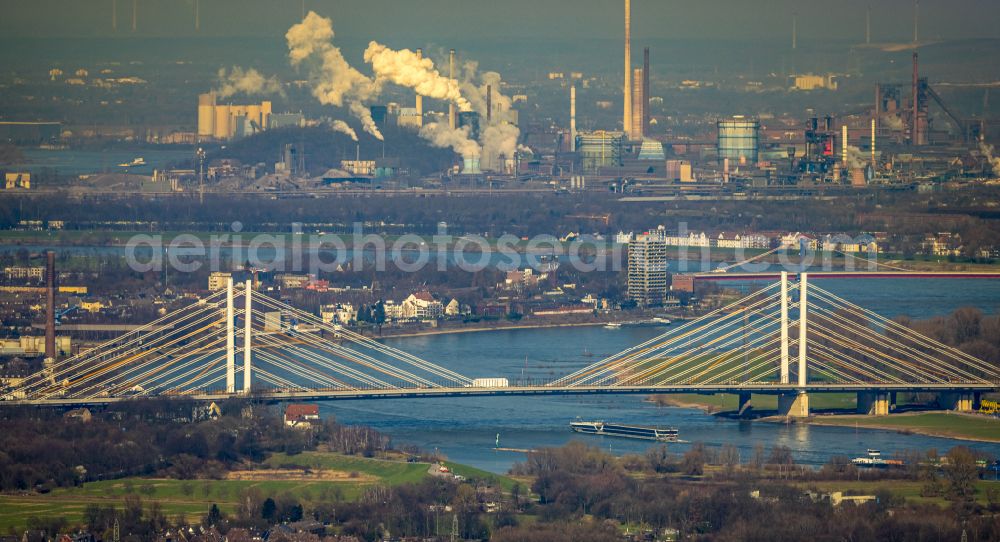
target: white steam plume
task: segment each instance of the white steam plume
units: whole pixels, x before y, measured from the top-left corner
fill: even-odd
[[[323,104],[341,107],[347,104],[351,113],[361,120],[364,130],[382,141],[382,135],[373,121],[369,110],[362,102],[376,97],[379,93],[378,85],[349,64],[339,49],[331,43],[335,35],[331,20],[310,11],[301,23],[293,25],[286,33],[286,39],[289,51],[289,60],[293,66],[304,66],[307,72],[313,95]]]
[[[218,71],[219,87],[216,91],[217,97],[226,98],[237,94],[254,95],[285,95],[280,81],[275,77],[266,77],[255,69],[244,69],[235,65],[231,69],[222,68]]]
[[[424,138],[434,146],[442,148],[451,148],[465,159],[479,158],[481,151],[481,147],[477,142],[469,137],[468,127],[451,129],[447,124],[432,122],[423,125],[419,132],[420,137]]]
[[[369,108],[359,101],[351,100],[348,105],[352,114],[362,122],[362,126],[365,131],[374,137],[379,140],[384,140],[384,137],[373,118]]]
[[[518,151],[522,150],[518,144],[520,137],[520,130],[514,123],[514,116],[511,109],[513,101],[501,92],[502,79],[499,73],[490,71],[479,74],[476,62],[466,62],[462,67],[461,74],[462,78],[461,89],[463,95],[467,97],[474,110],[480,114],[480,142],[482,146],[482,168],[496,170],[503,168],[504,164],[499,161],[501,154],[507,159],[513,158]],[[487,94],[489,90],[491,111],[487,112]]]
[[[993,177],[1000,177],[1000,158],[994,157],[994,147],[981,141],[979,144],[980,151],[988,161],[990,163],[992,170]]]
[[[365,61],[372,65],[377,81],[386,80],[398,85],[412,89],[418,94],[430,98],[451,101],[461,111],[472,111],[471,105],[462,95],[458,81],[441,75],[434,67],[433,61],[429,58],[419,56],[414,52],[407,49],[396,51],[372,40],[364,54]]]
[[[348,135],[352,140],[356,142],[358,141],[358,137],[354,129],[350,127],[345,121],[339,120],[333,120],[329,123],[332,130]]]

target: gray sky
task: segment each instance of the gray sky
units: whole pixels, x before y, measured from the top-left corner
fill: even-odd
[[[622,30],[622,0],[305,0],[306,8],[333,17],[338,34],[351,39],[435,40],[543,36],[559,40],[620,38]],[[866,6],[872,5],[873,41],[903,41],[912,37],[913,0],[634,0],[635,38],[782,38],[790,35],[792,11],[799,13],[799,42],[805,44],[812,38],[863,41]],[[111,36],[112,0],[1,0],[0,32],[6,37]],[[280,36],[300,16],[303,0],[201,0],[201,36]],[[1000,0],[920,0],[921,39],[972,37],[1000,38]],[[194,0],[138,0],[138,34],[154,36],[194,36]],[[130,35],[133,0],[118,0],[118,35]]]

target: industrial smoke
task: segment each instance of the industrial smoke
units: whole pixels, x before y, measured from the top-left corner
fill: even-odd
[[[482,165],[488,169],[495,169],[499,165],[501,169],[504,165],[493,163],[502,155],[510,160],[519,149],[518,144],[520,133],[511,112],[512,100],[501,92],[502,80],[500,73],[490,71],[478,73],[478,64],[474,62],[466,62],[461,69],[461,89],[475,111],[480,114],[481,119],[492,119],[480,127],[480,140],[483,158]],[[491,92],[491,99],[487,100],[487,92]],[[487,113],[488,105],[493,110]]]
[[[518,152],[520,134],[512,108],[512,100],[500,92],[502,85],[500,74],[493,72],[478,73],[478,64],[466,62],[457,78],[447,77],[437,70],[432,59],[407,49],[395,50],[372,40],[364,52],[364,61],[371,65],[374,77],[368,77],[350,65],[333,41],[335,35],[331,20],[310,11],[303,21],[292,26],[286,34],[289,59],[292,65],[303,69],[306,73],[314,96],[323,104],[347,108],[352,115],[360,120],[365,131],[379,139],[383,139],[366,104],[378,98],[385,82],[412,89],[419,96],[446,101],[462,112],[477,111],[483,120],[479,132],[479,141],[471,139],[469,127],[450,127],[448,123],[432,122],[423,125],[417,134],[434,146],[453,149],[467,163],[478,164],[482,155],[484,166],[493,166],[500,155],[511,158]],[[354,132],[342,121],[333,121],[332,129],[350,135]]]
[[[219,87],[216,91],[216,95],[220,98],[227,98],[236,94],[255,95],[285,95],[280,81],[275,77],[266,77],[255,69],[244,69],[235,65],[231,69],[222,68],[218,71]]]
[[[451,148],[465,159],[478,159],[482,151],[480,145],[469,137],[469,127],[463,127],[452,129],[446,124],[435,122],[424,124],[418,134],[434,146],[441,148]]]
[[[354,129],[349,126],[346,122],[338,119],[330,121],[330,126],[333,131],[345,134],[349,136],[352,140],[356,142],[358,141],[358,137]]]
[[[994,156],[994,147],[984,142],[980,141],[979,146],[980,151],[988,161],[990,163],[994,177],[1000,177],[1000,158]]]
[[[471,111],[471,105],[462,95],[457,81],[441,75],[434,67],[433,61],[407,49],[395,51],[373,40],[364,53],[364,60],[371,65],[377,81],[385,80],[404,87],[410,88],[422,96],[452,102],[461,111]]]
[[[310,10],[301,23],[293,25],[286,34],[290,62],[293,66],[302,67],[306,70],[313,94],[322,104],[340,107],[347,105],[350,112],[361,121],[364,130],[379,140],[384,139],[364,102],[377,96],[379,92],[377,84],[349,64],[338,47],[334,46],[332,42],[335,35],[331,19],[320,16]]]

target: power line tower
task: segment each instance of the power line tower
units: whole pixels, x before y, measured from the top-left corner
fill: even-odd
[[[458,539],[459,533],[459,523],[458,518],[456,513],[453,516],[451,533],[450,540],[452,542],[456,542],[459,538]]]

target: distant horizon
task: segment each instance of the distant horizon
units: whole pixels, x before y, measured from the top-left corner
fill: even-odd
[[[418,8],[393,0],[279,0],[200,0],[200,31],[195,31],[195,0],[138,0],[136,34],[151,37],[279,37],[299,19],[303,8],[333,18],[338,37],[346,39],[369,38],[411,40],[422,36],[441,41],[469,39],[519,39],[542,36],[568,39],[613,40],[623,36],[621,0],[578,0],[569,7],[561,0],[508,0],[501,6],[485,0],[421,0]],[[865,42],[865,16],[871,6],[872,43],[906,43],[913,39],[913,0],[844,0],[834,7],[826,3],[789,0],[711,0],[703,3],[686,0],[634,0],[633,37],[637,40],[675,37],[679,39],[760,39],[791,40],[792,13],[798,14],[798,42],[801,47],[813,41],[840,40],[859,43]],[[0,34],[11,37],[103,37],[132,35],[132,0],[117,0],[117,32],[112,31],[112,0],[37,0],[31,3],[4,0]],[[946,40],[970,38],[1000,39],[1000,6],[992,0],[962,0],[959,9],[949,0],[924,0],[920,1],[920,40]]]

